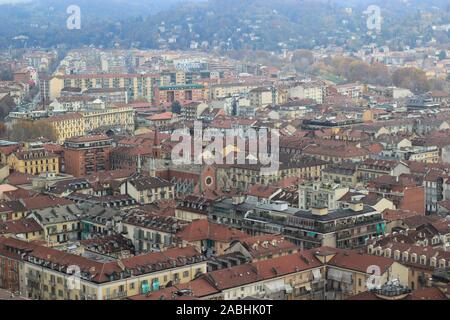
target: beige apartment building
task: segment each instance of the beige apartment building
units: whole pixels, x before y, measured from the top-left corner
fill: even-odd
[[[48,119],[55,131],[56,139],[58,143],[63,143],[66,139],[87,134],[91,131],[101,127],[119,127],[124,130],[129,131],[133,131],[135,127],[134,120],[134,110],[130,107],[122,107],[118,108],[108,108],[104,109],[83,111],[52,117]]]
[[[56,75],[48,80],[48,88],[47,97],[50,101],[60,97],[62,89],[66,87],[79,88],[83,91],[88,89],[99,88],[105,89],[114,88],[126,88],[131,102],[141,97],[151,103],[154,98],[154,93],[153,89],[157,84],[160,78],[156,75],[146,74],[77,74],[75,75]]]
[[[242,83],[234,83],[232,84],[222,84],[212,85],[210,88],[210,96],[211,100],[216,100],[224,98],[243,93],[247,93],[254,89],[260,87],[256,84]]]
[[[183,284],[192,280],[198,275],[207,271],[207,262],[204,256],[191,247],[170,249],[164,252],[155,252],[120,260],[95,260],[12,238],[0,238],[0,261],[5,258],[17,262],[18,269],[14,278],[8,279],[14,287],[21,288],[22,295],[32,299],[49,300],[106,300],[123,299],[127,297],[157,291],[164,288],[169,284]]]

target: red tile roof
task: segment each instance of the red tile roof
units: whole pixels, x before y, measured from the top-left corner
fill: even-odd
[[[388,221],[391,221],[402,220],[409,217],[417,216],[419,215],[424,216],[424,214],[418,214],[417,212],[408,210],[393,210],[387,209],[381,214],[383,214],[383,218]]]
[[[173,118],[173,113],[171,112],[167,112],[159,114],[158,114],[151,116],[147,117],[146,119],[153,121],[170,120]]]
[[[284,239],[281,235],[263,235],[261,236],[256,236],[245,238],[238,241],[249,251],[249,252],[253,258],[266,257],[270,255],[283,253],[287,253],[290,251],[295,252],[301,248],[289,241]]]
[[[365,253],[361,253],[354,251],[345,250],[337,252],[335,256],[329,261],[329,265],[364,273],[367,273],[369,267],[375,265],[380,267],[382,274],[394,263],[394,259],[379,256],[371,255]]]
[[[268,198],[274,194],[275,192],[279,190],[279,188],[275,186],[266,186],[258,184],[255,184],[250,187],[247,193],[249,195],[254,196],[260,198]]]
[[[32,184],[32,179],[35,178],[33,175],[20,173],[18,172],[12,172],[6,179],[9,184],[17,186],[20,185]]]
[[[75,203],[67,199],[62,198],[58,198],[45,195],[39,195],[34,197],[30,198],[21,199],[21,201],[27,210],[36,210],[53,207],[57,206],[68,205]]]
[[[28,251],[26,255],[22,257],[16,254],[14,259],[29,259],[30,256],[35,258],[28,261],[40,260],[51,262],[60,267],[67,267],[73,265],[79,266],[83,277],[90,275],[90,281],[97,283],[103,283],[119,279],[124,267],[128,270],[133,270],[133,275],[145,274],[205,261],[204,257],[192,247],[169,249],[163,252],[150,253],[125,259],[119,263],[118,261],[103,263],[80,256],[31,243],[12,238],[6,238],[0,237],[0,255],[9,255],[13,254],[5,247],[21,248],[19,249]]]
[[[231,242],[231,241],[248,237],[248,235],[236,229],[234,229],[225,225],[210,222],[204,219],[194,221],[179,232],[175,235],[178,239],[190,242],[204,240],[211,240],[223,242]]]
[[[12,220],[0,223],[0,235],[5,234],[15,234],[13,235],[35,232],[43,231],[42,227],[33,219],[21,219],[19,220]]]

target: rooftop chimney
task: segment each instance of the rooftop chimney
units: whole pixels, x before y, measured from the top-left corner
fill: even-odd
[[[352,211],[356,212],[360,212],[363,211],[364,207],[364,204],[361,202],[357,202],[353,203],[350,203],[349,207]]]
[[[324,207],[315,207],[311,209],[312,214],[315,215],[320,216],[324,216],[328,214],[328,208]]]

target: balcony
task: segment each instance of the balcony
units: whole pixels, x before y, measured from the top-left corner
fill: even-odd
[[[122,292],[118,292],[112,296],[112,299],[119,299],[127,297],[128,295],[127,291],[120,291]]]
[[[28,273],[27,272],[26,277],[29,281],[38,282],[42,281],[41,280],[40,274],[36,275],[37,274]]]

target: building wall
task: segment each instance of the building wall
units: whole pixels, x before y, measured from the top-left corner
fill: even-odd
[[[156,201],[162,200],[160,193],[162,191],[166,191],[166,199],[174,199],[174,188],[173,186],[161,188],[154,188],[146,190],[138,191],[128,180],[126,183],[122,184],[121,189],[121,194],[127,194],[138,202],[143,204],[147,204],[152,203]]]
[[[15,154],[11,154],[8,158],[8,164],[13,170],[17,172],[30,174],[34,175],[38,175],[42,173],[46,173],[48,172],[55,173],[59,173],[60,166],[59,161],[60,160],[58,156],[51,156],[45,157],[35,158],[24,160],[17,158]]]
[[[131,75],[112,77],[108,74],[108,78],[99,74],[97,78],[94,78],[90,75],[86,75],[86,77],[72,78],[69,76],[57,76],[52,78],[49,83],[50,89],[50,99],[53,100],[61,96],[61,90],[65,87],[70,87],[81,88],[83,91],[87,89],[99,87],[102,88],[127,88],[130,95],[130,100],[135,100],[142,97],[151,103],[154,97],[154,92],[155,78],[151,76]]]
[[[424,214],[425,212],[425,192],[424,187],[420,186],[419,187],[409,188],[405,189],[403,199],[401,203],[397,209],[409,210],[415,212]]]
[[[69,149],[65,149],[64,154],[65,172],[72,175],[76,177],[81,177],[96,172],[108,170],[110,169],[109,158],[112,147],[110,146],[103,146],[105,147],[97,148]],[[105,168],[98,171],[98,166]],[[92,165],[92,167],[88,167],[88,165]]]
[[[98,300],[119,299],[124,298],[142,293],[142,284],[146,282],[152,287],[153,280],[159,281],[159,286],[165,286],[171,281],[178,283],[186,283],[194,279],[195,275],[199,272],[206,273],[208,264],[204,261],[183,267],[169,269],[151,273],[140,276],[133,276],[130,278],[98,284],[81,279],[79,288],[73,289],[69,289],[67,285],[71,280],[70,276],[66,274],[45,268],[26,262],[27,267],[24,276],[33,283],[33,287],[29,286],[27,289],[27,297],[45,300],[78,300],[85,296],[90,295],[92,300]]]
[[[175,217],[180,220],[187,221],[191,221],[203,219],[207,219],[208,217],[207,215],[203,214],[197,213],[190,211],[180,209],[176,209],[175,212]]]

